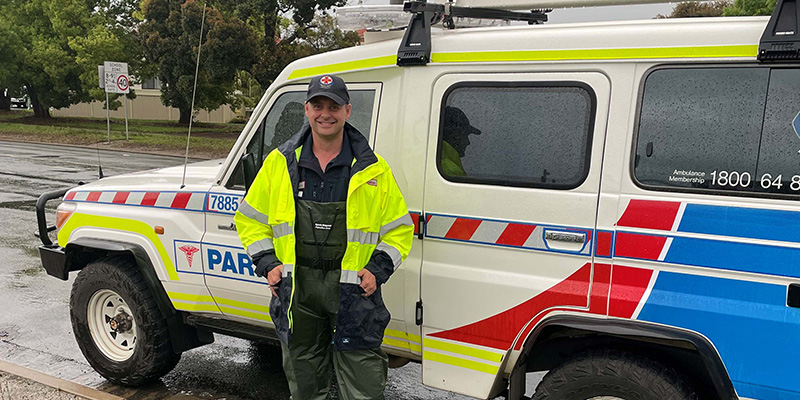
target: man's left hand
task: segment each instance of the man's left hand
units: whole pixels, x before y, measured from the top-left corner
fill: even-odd
[[[371,272],[365,268],[363,268],[358,272],[358,276],[361,280],[360,286],[364,291],[363,296],[367,297],[371,295],[375,292],[377,288],[377,284],[375,276]]]

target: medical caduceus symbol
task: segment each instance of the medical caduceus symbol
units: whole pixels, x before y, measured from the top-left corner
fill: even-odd
[[[186,256],[187,261],[190,269],[192,266],[193,255],[197,252],[201,250],[196,247],[190,245],[186,245],[179,248]]]

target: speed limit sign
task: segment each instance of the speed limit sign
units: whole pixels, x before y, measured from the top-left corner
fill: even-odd
[[[127,63],[117,62],[110,62],[106,61],[103,66],[104,82],[105,91],[109,93],[129,93],[130,89],[130,84],[128,74],[128,67]]]
[[[117,83],[116,84],[118,89],[120,93],[128,93],[129,89],[129,81],[127,76],[125,75],[119,75],[117,79]]]

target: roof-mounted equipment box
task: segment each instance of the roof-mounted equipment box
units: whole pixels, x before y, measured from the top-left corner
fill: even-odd
[[[762,36],[759,47],[758,60],[764,62],[775,62],[800,61],[800,32],[798,24],[800,20],[800,9],[797,5],[797,0],[779,0],[765,31]]]

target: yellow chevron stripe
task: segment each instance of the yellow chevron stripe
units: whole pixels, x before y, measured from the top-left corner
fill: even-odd
[[[333,73],[352,70],[386,66],[392,65],[396,64],[397,57],[395,54],[390,56],[384,56],[360,60],[325,65],[323,66],[304,68],[295,70],[289,75],[288,79],[292,79],[320,75],[327,73]]]
[[[249,311],[255,311],[269,314],[269,307],[262,305],[249,303],[236,300],[209,296],[207,295],[199,295],[176,292],[171,291],[167,293],[171,300],[180,300],[190,302],[215,302],[221,305],[225,305],[242,308]]]
[[[186,311],[201,311],[220,312],[220,309],[216,305],[210,304],[186,303],[180,301],[172,300],[172,304],[176,309]]]
[[[269,313],[269,307],[264,305],[254,304],[235,300],[215,297],[216,302],[221,305],[223,304],[226,305],[264,313]]]
[[[442,63],[465,62],[531,61],[587,60],[655,59],[660,58],[712,58],[735,57],[756,57],[758,49],[758,45],[735,45],[731,46],[707,46],[685,47],[594,49],[558,50],[510,51],[433,53],[432,62]]]
[[[758,45],[732,45],[726,46],[665,47],[651,48],[586,49],[558,50],[506,51],[466,52],[433,53],[431,57],[433,63],[476,62],[542,61],[591,60],[607,60],[677,58],[716,58],[739,57],[756,57],[758,49]],[[289,76],[289,79],[300,78],[330,73],[377,67],[391,66],[396,64],[396,55],[392,55],[294,70]]]
[[[482,363],[476,361],[463,359],[453,356],[425,351],[423,354],[423,359],[426,360],[433,361],[458,367],[469,369],[493,375],[497,375],[500,366],[491,365]]]
[[[210,296],[206,295],[190,294],[183,293],[171,291],[167,292],[168,297],[172,300],[179,300],[191,302],[214,302],[214,299]]]
[[[157,250],[161,259],[165,266],[169,279],[173,281],[180,281],[176,269],[171,260],[159,237],[155,233],[153,227],[140,221],[113,217],[101,216],[78,213],[73,213],[58,233],[58,242],[62,247],[67,245],[69,237],[73,230],[83,226],[102,228],[119,231],[125,231],[140,234],[149,240]]]
[[[227,314],[235,315],[249,318],[264,321],[273,322],[269,314],[264,314],[248,311],[230,307],[220,306],[220,310]]]
[[[489,351],[447,342],[431,339],[430,337],[426,337],[424,341],[424,347],[434,349],[445,351],[452,353],[468,356],[498,363],[502,361],[503,354],[493,352]]]
[[[415,335],[402,331],[390,329],[386,329],[385,334],[395,337],[408,340],[411,342],[421,343],[421,336]]]

